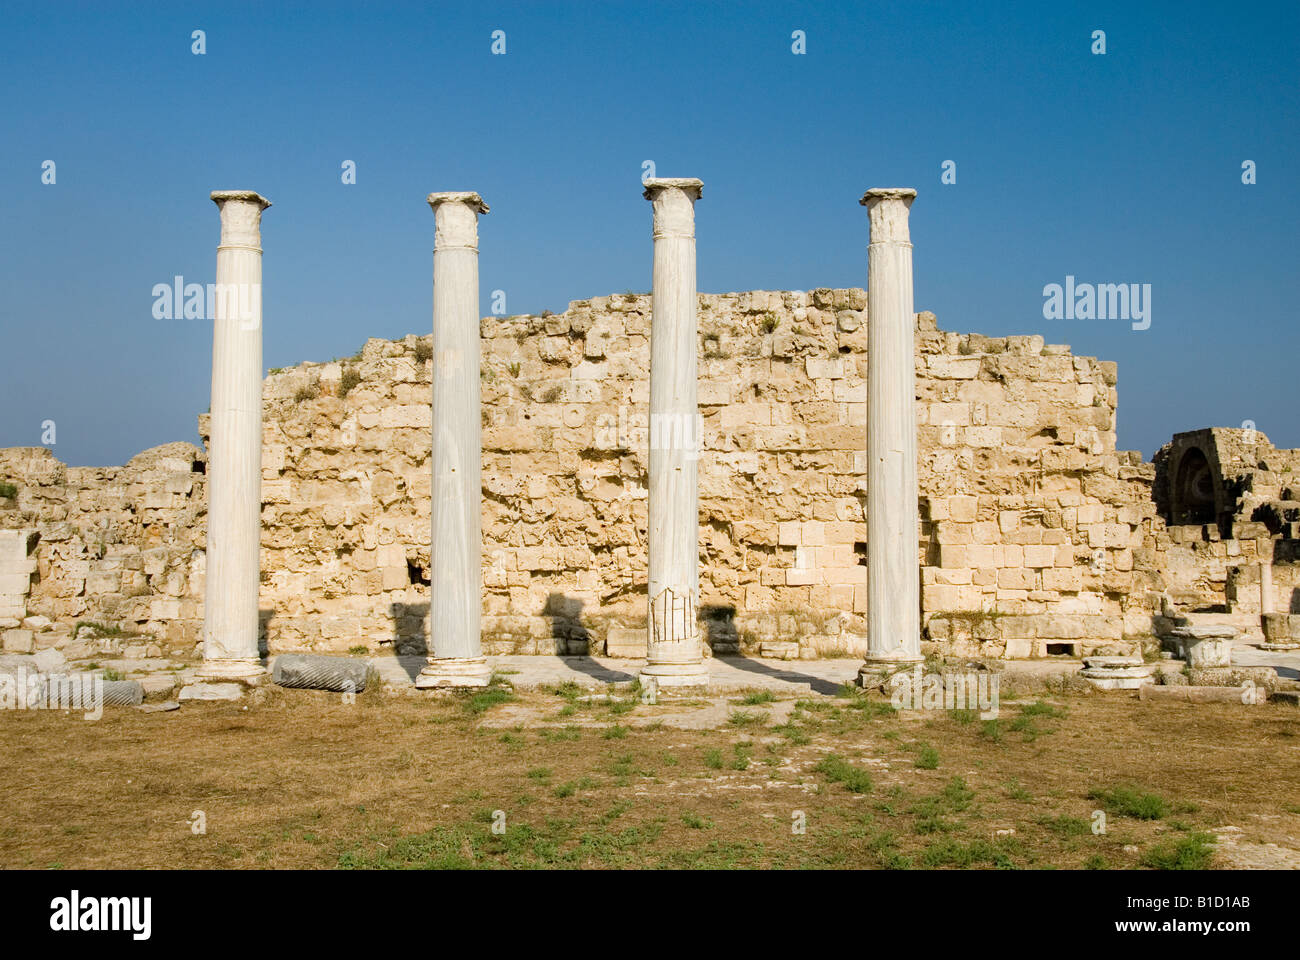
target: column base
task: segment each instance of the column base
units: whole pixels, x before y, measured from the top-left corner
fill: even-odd
[[[243,683],[252,686],[262,683],[267,677],[267,669],[260,659],[244,658],[206,659],[195,673],[195,680],[231,681]]]
[[[922,655],[899,654],[901,655],[878,657],[868,656],[858,671],[856,682],[858,686],[865,689],[882,686],[895,674],[909,669],[926,661]]]
[[[697,662],[649,662],[640,672],[638,676],[649,679],[653,679],[659,688],[708,687],[709,675],[707,667],[702,660]]]
[[[426,665],[417,676],[414,684],[417,689],[483,688],[489,686],[492,672],[484,657],[466,658],[438,658],[430,657]]]

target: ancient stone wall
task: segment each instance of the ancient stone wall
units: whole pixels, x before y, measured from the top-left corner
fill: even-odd
[[[1300,450],[1277,449],[1260,430],[1249,428],[1209,428],[1179,433],[1152,457],[1156,473],[1152,496],[1161,515],[1167,521],[1170,546],[1165,570],[1167,591],[1172,601],[1185,612],[1215,615],[1259,638],[1261,605],[1260,564],[1270,565],[1275,612],[1300,612]]]
[[[930,313],[916,318],[922,601],[930,637],[947,653],[1002,656],[1084,653],[1149,631],[1169,542],[1151,493],[1155,467],[1115,448],[1116,367],[1031,336],[993,338],[940,331]],[[700,519],[701,619],[713,649],[803,657],[865,651],[865,376],[869,326],[862,289],[761,292],[700,296]],[[562,314],[482,320],[484,636],[487,652],[639,652],[645,648],[646,476],[650,297],[628,294],[576,302]],[[370,340],[355,358],[274,371],[266,378],[261,607],[269,649],[341,650],[394,643],[404,651],[422,651],[428,623],[431,338],[411,336],[401,341]],[[57,620],[92,619],[145,630],[172,644],[194,644],[201,625],[204,455],[187,444],[172,444],[143,453],[122,468],[68,469],[39,447],[0,452],[0,477],[20,486],[16,507],[0,524],[38,528],[39,577],[28,606]]]
[[[141,646],[163,645],[186,653],[198,641],[204,580],[203,535],[205,458],[199,449],[189,443],[171,443],[142,452],[123,467],[67,468],[46,447],[0,448],[0,476],[18,488],[17,494],[0,513],[0,527],[28,538],[33,563],[24,612],[53,621],[36,639],[36,646],[71,643],[77,622],[93,623],[141,633]]]

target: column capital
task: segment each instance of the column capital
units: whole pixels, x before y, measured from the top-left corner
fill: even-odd
[[[260,218],[263,211],[272,205],[270,201],[256,192],[249,190],[215,190],[210,193],[210,199],[219,206],[222,225],[220,247],[236,246],[260,249]]]
[[[663,190],[678,189],[690,195],[692,202],[701,198],[703,185],[702,181],[696,178],[648,178],[643,181],[643,195],[645,199],[653,201]]]
[[[643,181],[643,197],[653,202],[653,235],[654,239],[669,238],[694,238],[694,204],[702,195],[702,181],[694,178],[651,178]]]
[[[859,203],[868,208],[871,243],[888,242],[910,243],[908,223],[908,211],[917,194],[917,190],[910,188],[873,188],[866,191]]]
[[[459,248],[477,250],[478,237],[477,216],[489,213],[489,208],[478,193],[468,191],[432,192],[426,199],[435,215],[435,251]]]
[[[473,209],[476,214],[488,214],[490,209],[477,192],[465,191],[431,192],[426,199],[430,206],[436,213],[440,205],[448,203],[459,203],[467,205]]]
[[[215,190],[210,193],[210,198],[220,206],[230,201],[239,201],[255,203],[261,210],[273,205],[270,200],[251,190]]]

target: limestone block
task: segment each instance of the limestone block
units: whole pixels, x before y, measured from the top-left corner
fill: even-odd
[[[992,545],[974,545],[970,548],[972,560],[980,567],[1021,567],[1025,565],[1024,551],[1022,547],[1018,545],[1009,544],[1000,546]]]
[[[145,696],[160,695],[168,694],[175,689],[178,679],[174,674],[155,674],[143,677],[138,680]]]
[[[58,649],[49,648],[36,651],[32,658],[34,668],[40,673],[54,673],[62,669],[66,663],[67,659],[64,653]]]
[[[104,595],[120,592],[122,576],[120,572],[110,571],[90,573],[86,579],[85,591],[89,595]]]
[[[1139,699],[1146,701],[1160,700],[1199,703],[1232,703],[1246,705],[1256,705],[1264,702],[1267,698],[1263,696],[1253,687],[1196,686],[1188,685],[1158,685],[1144,682],[1139,688]]]
[[[0,634],[2,641],[2,648],[5,653],[29,654],[34,652],[35,646],[34,635],[31,630],[21,629],[9,629]]]
[[[1044,569],[1042,573],[1042,585],[1045,590],[1055,591],[1076,592],[1082,590],[1082,577],[1079,571],[1072,569]]]
[[[760,644],[760,656],[767,658],[786,660],[799,659],[799,644],[794,641],[765,641]]]
[[[0,594],[23,596],[27,595],[30,587],[30,573],[6,573],[0,574]]]
[[[950,514],[953,521],[960,523],[973,523],[977,518],[978,500],[975,496],[961,495],[956,495],[948,498]]]
[[[927,371],[930,377],[943,380],[971,380],[978,376],[981,366],[981,358],[977,356],[963,357],[944,355],[935,355],[927,358]]]
[[[1028,659],[1032,655],[1035,641],[1031,638],[1005,638],[1005,658],[1010,659]]]
[[[648,642],[648,634],[646,628],[633,628],[618,626],[612,626],[607,630],[605,645],[605,652],[607,656],[619,658],[642,659],[646,657]]]
[[[244,687],[238,683],[214,682],[192,682],[183,687],[179,694],[177,699],[182,702],[189,701],[234,701],[243,697]]]
[[[1048,545],[1026,545],[1024,549],[1024,566],[1036,568],[1054,567],[1056,558],[1056,548]]]

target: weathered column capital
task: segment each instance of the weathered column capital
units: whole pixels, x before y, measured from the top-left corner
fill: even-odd
[[[462,248],[477,250],[478,235],[477,228],[477,217],[488,213],[490,209],[478,193],[470,191],[452,191],[430,193],[426,199],[436,217],[435,236],[435,250]]]
[[[654,204],[653,238],[676,237],[695,238],[693,204],[702,197],[702,181],[695,178],[653,178],[643,181],[643,196]]]
[[[892,242],[897,243],[910,243],[908,220],[909,209],[918,192],[911,188],[874,188],[866,191],[859,203],[868,208],[870,232],[870,243]]]
[[[215,190],[210,193],[211,200],[218,205],[222,225],[220,247],[248,247],[260,250],[260,218],[263,210],[272,205],[270,201],[254,191],[246,190]]]

